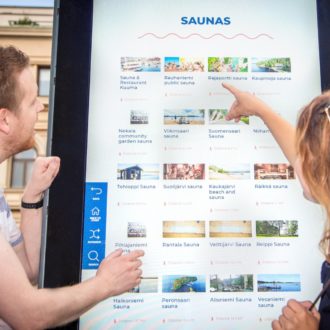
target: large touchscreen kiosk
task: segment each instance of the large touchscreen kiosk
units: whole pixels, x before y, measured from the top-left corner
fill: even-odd
[[[322,230],[321,214],[318,207],[305,200],[294,170],[285,158],[264,123],[256,117],[242,117],[239,122],[228,122],[225,118],[234,99],[223,87],[221,83],[229,83],[241,89],[254,93],[268,103],[282,116],[294,125],[300,108],[321,91],[316,3],[312,1],[291,0],[265,1],[261,0],[247,1],[243,0],[201,1],[94,0],[86,183],[82,269],[82,281],[93,275],[103,258],[118,247],[128,252],[136,248],[145,250],[141,284],[123,295],[105,300],[81,318],[79,327],[86,329],[267,329],[290,297],[300,300],[314,299],[320,289],[319,270],[322,258],[317,246]]]

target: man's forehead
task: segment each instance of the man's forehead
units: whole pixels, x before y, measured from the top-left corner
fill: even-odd
[[[21,72],[18,73],[17,78],[18,82],[24,85],[28,85],[27,86],[32,83],[35,82],[32,71],[30,67],[26,67],[28,68],[24,68]]]
[[[37,85],[33,76],[32,72],[30,68],[24,68],[17,76],[17,85],[16,96],[18,104],[18,109],[21,109],[22,103],[23,102],[32,102],[35,97],[36,97],[37,93]]]
[[[37,90],[37,85],[32,72],[30,68],[26,68],[18,75],[17,80],[19,87],[26,92],[36,92]]]

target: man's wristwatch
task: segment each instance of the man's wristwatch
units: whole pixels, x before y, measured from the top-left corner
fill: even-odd
[[[44,199],[42,198],[39,202],[33,203],[27,203],[22,200],[21,203],[21,207],[27,209],[38,209],[42,207],[43,207],[43,205]]]

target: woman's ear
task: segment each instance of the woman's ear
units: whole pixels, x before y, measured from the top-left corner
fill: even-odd
[[[3,134],[8,134],[9,132],[10,127],[9,126],[9,118],[10,114],[11,114],[9,110],[5,108],[0,108],[0,132],[5,133]]]

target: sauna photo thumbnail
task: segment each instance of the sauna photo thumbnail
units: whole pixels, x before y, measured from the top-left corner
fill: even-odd
[[[250,169],[250,164],[218,164],[216,165],[210,165],[209,168],[209,179],[212,180],[248,180],[251,178]]]
[[[291,62],[290,58],[252,58],[252,72],[261,72],[261,73],[265,72],[270,73],[268,72],[277,73],[290,73],[291,71]]]
[[[163,176],[164,180],[203,180],[205,177],[205,164],[190,164],[184,163],[182,164],[164,164],[164,169]]]
[[[249,274],[231,275],[220,275],[214,274],[216,275],[210,275],[210,292],[253,292],[253,275]]]
[[[187,292],[206,292],[206,288],[205,277],[204,275],[164,275],[162,281],[162,292],[166,293]]]
[[[210,221],[209,225],[210,229],[209,228],[210,232],[208,236],[216,238],[225,237],[252,237],[252,226],[251,221],[242,220],[236,221],[230,220],[232,221]]]
[[[140,284],[137,286],[128,291],[128,292],[133,293],[154,293],[158,292],[158,277],[142,277],[141,280]]]
[[[136,222],[128,222],[127,231],[127,237],[129,238],[146,237],[146,227],[144,224]]]
[[[267,221],[256,221],[256,236],[259,237],[298,237],[298,221],[294,220],[269,220]]]
[[[228,113],[228,109],[209,109],[209,124],[214,125],[233,125],[244,124],[249,125],[249,117],[247,116],[241,116],[239,122],[236,122],[232,120],[229,121],[225,119],[225,118]]]
[[[117,171],[117,179],[120,180],[159,180],[159,164],[118,164]]]
[[[201,109],[181,109],[177,110],[164,110],[164,124],[167,125],[204,125],[205,121],[205,110]]]
[[[292,166],[288,164],[254,164],[254,176],[256,180],[282,180],[295,179],[294,170]]]
[[[257,277],[258,288],[258,292],[274,291],[281,292],[288,292],[301,291],[301,287],[300,276],[299,274],[258,274]]]
[[[158,57],[150,57],[152,58],[146,57],[121,57],[121,71],[124,72],[160,72],[161,70],[161,59]]]
[[[248,72],[248,58],[244,57],[209,57],[208,60],[208,72],[239,72],[243,73],[244,72]]]
[[[135,110],[131,110],[130,115],[130,124],[135,125],[144,124],[148,124],[149,121],[148,114],[147,112]]]
[[[164,71],[167,72],[204,72],[204,66],[203,59],[201,58],[169,57],[165,57],[164,62]]]
[[[163,221],[163,237],[166,238],[198,238],[205,237],[205,221]]]

